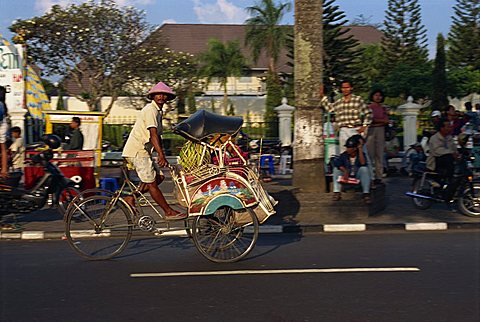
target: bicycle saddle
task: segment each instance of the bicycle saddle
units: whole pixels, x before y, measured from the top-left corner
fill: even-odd
[[[243,120],[241,117],[225,116],[209,112],[205,110],[199,110],[173,128],[174,132],[188,139],[196,142],[203,141],[216,134],[225,134],[233,136],[239,132],[243,124]]]

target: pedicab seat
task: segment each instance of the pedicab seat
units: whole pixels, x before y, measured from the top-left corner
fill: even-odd
[[[189,140],[196,142],[204,142],[209,139],[214,135],[222,134],[234,136],[239,132],[243,123],[242,117],[226,116],[212,113],[205,110],[199,110],[173,128],[174,133],[178,134]]]

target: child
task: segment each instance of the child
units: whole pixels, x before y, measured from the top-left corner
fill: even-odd
[[[20,127],[16,126],[11,128],[11,135],[14,140],[9,149],[11,154],[13,171],[22,171],[24,167],[24,156],[25,148],[23,143],[23,139],[21,136],[21,131]]]

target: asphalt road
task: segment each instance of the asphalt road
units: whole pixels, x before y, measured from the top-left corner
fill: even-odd
[[[449,232],[436,233],[430,232],[416,233],[311,234],[302,236],[291,234],[262,235],[256,247],[246,260],[231,264],[214,264],[200,256],[188,238],[165,238],[134,240],[120,258],[102,262],[88,262],[76,256],[65,241],[18,241],[0,242],[1,268],[0,321],[233,321],[480,321],[480,235],[473,231]],[[192,271],[185,276],[151,276],[152,273],[171,273]],[[145,277],[131,277],[140,273],[149,275]],[[229,275],[211,275],[219,271]],[[202,276],[192,275],[202,271]]]

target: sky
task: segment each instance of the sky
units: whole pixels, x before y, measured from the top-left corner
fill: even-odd
[[[148,22],[153,25],[160,25],[168,23],[242,23],[249,17],[243,8],[254,5],[258,0],[115,0],[120,5],[132,6],[145,11]],[[26,19],[42,15],[46,12],[55,4],[65,5],[71,3],[81,3],[86,1],[76,0],[0,0],[0,33],[10,40],[12,35],[8,29],[14,19]],[[438,32],[447,37],[452,20],[454,0],[419,0],[422,10],[422,21],[427,30],[428,48],[432,59],[435,54],[435,43]],[[346,18],[351,21],[361,15],[370,19],[370,23],[383,23],[388,0],[336,0],[336,4],[345,12]],[[288,24],[293,24],[294,18],[293,10],[285,16],[283,23]],[[284,3],[289,0],[279,0]]]

